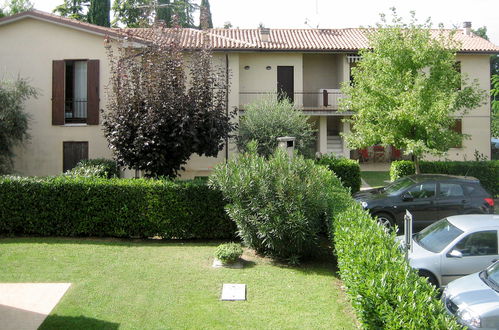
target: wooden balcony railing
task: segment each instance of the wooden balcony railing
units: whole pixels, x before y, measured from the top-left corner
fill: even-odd
[[[345,97],[340,91],[339,89],[321,89],[320,91],[314,92],[310,92],[306,91],[302,92],[294,92],[292,97],[292,99],[296,107],[305,110],[338,110],[339,106],[340,100]],[[245,91],[239,93],[240,108],[244,109],[246,105],[254,102],[272,92],[261,92]]]

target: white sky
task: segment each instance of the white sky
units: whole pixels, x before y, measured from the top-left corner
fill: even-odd
[[[270,28],[303,28],[319,26],[321,28],[342,28],[374,25],[379,19],[379,13],[389,13],[389,7],[396,7],[399,14],[408,19],[410,10],[414,10],[418,19],[423,21],[430,16],[435,27],[442,22],[446,27],[461,26],[462,21],[471,21],[474,29],[485,25],[488,30],[488,35],[492,42],[499,46],[499,0],[410,0],[342,0],[338,1],[330,0],[210,0],[213,22],[215,27],[222,27],[225,21],[230,21],[234,27],[247,28],[255,28],[261,23]],[[63,0],[31,0],[36,9],[51,12]],[[307,18],[310,25],[304,24]],[[200,4],[200,0],[195,1]]]

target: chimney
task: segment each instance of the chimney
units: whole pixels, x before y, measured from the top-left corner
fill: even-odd
[[[270,34],[270,30],[269,28],[265,28],[261,27],[260,29],[259,27],[260,37],[261,41],[267,43],[265,42],[269,42]]]
[[[470,34],[471,36],[471,31],[472,23],[470,22],[463,22],[463,30],[464,34],[469,36]]]

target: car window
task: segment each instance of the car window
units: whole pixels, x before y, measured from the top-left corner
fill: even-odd
[[[435,253],[441,252],[446,246],[463,233],[460,229],[451,224],[447,219],[443,219],[438,221],[427,227],[415,235],[414,236],[414,241],[427,250],[431,251]]]
[[[436,183],[422,183],[424,184],[417,185],[407,190],[406,193],[410,194],[414,199],[418,199],[431,198],[435,196],[436,187]]]
[[[402,178],[397,180],[384,187],[383,190],[386,194],[390,196],[394,196],[416,182],[410,178],[408,177],[404,177]]]
[[[462,187],[460,184],[452,183],[440,183],[440,188],[439,197],[460,197],[464,196],[464,192]]]
[[[460,251],[464,256],[497,255],[497,246],[498,242],[497,235],[497,231],[493,230],[489,231],[485,231],[473,233],[465,237],[459,242],[455,245],[454,249]]]

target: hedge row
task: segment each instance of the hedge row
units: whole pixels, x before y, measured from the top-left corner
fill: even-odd
[[[184,182],[161,181],[157,180],[115,179],[62,177],[48,178],[30,178],[8,177],[0,178],[0,234],[40,235],[45,236],[100,236],[123,237],[149,237],[158,235],[167,238],[187,239],[198,238],[232,238],[235,234],[235,226],[228,218],[224,210],[225,203],[220,192],[211,190],[206,184],[198,181]]]
[[[352,194],[360,190],[361,182],[360,167],[358,161],[344,158],[339,158],[332,155],[325,155],[316,161],[318,164],[326,166],[332,171],[336,174],[336,175],[341,181],[345,187],[350,188]]]
[[[421,277],[409,265],[395,240],[395,234],[386,232],[374,219],[353,200],[346,191],[336,191],[336,206],[334,212],[332,231],[333,243],[337,257],[340,276],[346,286],[359,319],[365,329],[462,329],[451,317],[446,314],[443,304],[437,297],[437,290]]]
[[[420,162],[421,173],[432,173],[467,176],[471,176],[479,179],[484,188],[489,192],[495,196],[499,196],[499,160],[493,160],[491,161],[424,161]],[[392,181],[404,176],[410,175],[415,173],[414,163],[411,161],[395,161],[391,163],[390,174]]]

